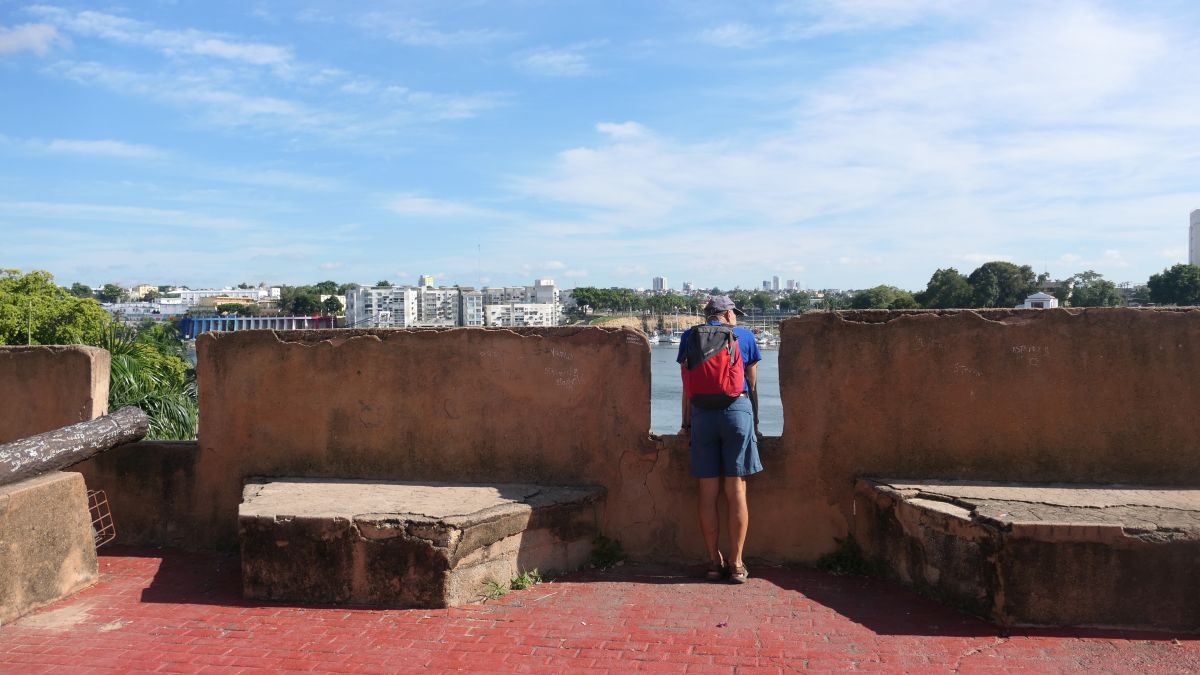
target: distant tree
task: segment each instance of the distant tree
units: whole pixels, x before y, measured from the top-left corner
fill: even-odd
[[[327,280],[313,285],[313,288],[321,295],[337,295],[339,286],[335,281]]]
[[[1020,266],[1004,261],[993,261],[985,263],[971,273],[968,278],[973,292],[973,303],[975,307],[1013,307],[1023,302],[1028,295],[1036,289],[1037,276],[1029,265]]]
[[[221,314],[241,315],[245,306],[243,303],[222,303],[215,306],[216,311]]]
[[[329,316],[336,316],[342,314],[343,310],[343,306],[341,302],[336,296],[330,295],[321,304],[322,314]]]
[[[830,311],[844,309],[850,307],[851,299],[851,294],[841,291],[827,289],[822,291],[823,296],[818,306],[824,310]]]
[[[248,303],[242,304],[238,312],[241,316],[259,316],[263,314],[263,309],[259,304],[251,302],[253,303]]]
[[[161,293],[156,289],[151,289],[144,293],[141,300],[148,302],[154,302],[160,299]]]
[[[99,300],[103,302],[112,303],[120,302],[125,294],[125,290],[116,284],[106,283],[96,294]]]
[[[915,299],[925,308],[939,309],[962,308],[972,307],[973,294],[972,287],[967,278],[960,273],[954,267],[936,270],[931,277],[925,290],[917,295]]]
[[[863,290],[854,294],[850,302],[850,306],[855,309],[910,309],[918,306],[911,293],[893,286],[882,285]]]
[[[75,297],[53,282],[53,277],[49,272],[35,271],[25,274],[15,269],[2,269],[0,273],[0,344],[37,344],[54,345],[77,344],[96,345],[110,323],[110,317],[94,299]]]
[[[790,311],[802,311],[807,309],[810,304],[811,296],[807,293],[803,291],[794,290],[786,293],[780,298],[779,305],[780,309]]]
[[[291,314],[297,316],[315,315],[321,311],[321,306],[316,297],[310,294],[297,295],[291,304],[290,309]]]
[[[381,280],[375,283],[375,287],[392,287],[394,284],[387,280]]]
[[[75,281],[70,287],[69,292],[72,296],[82,298],[90,298],[94,297],[93,290],[91,287]]]
[[[1091,270],[1074,274],[1067,283],[1071,289],[1069,297],[1069,304],[1073,307],[1104,307],[1119,306],[1124,304],[1124,299],[1114,282],[1105,280],[1102,275]]]
[[[237,286],[238,289],[251,289],[255,287],[250,284],[245,282],[240,282]]]
[[[157,287],[158,292],[159,290],[160,295],[164,295],[172,290],[172,287],[168,285],[161,285]]]
[[[359,284],[351,282],[339,285],[337,289],[336,295],[340,295],[343,296],[347,295],[349,291],[360,288]]]
[[[1160,273],[1151,276],[1148,283],[1151,301],[1160,304],[1191,305],[1200,305],[1200,267],[1189,264],[1177,264]]]
[[[762,311],[774,308],[776,304],[773,297],[768,293],[761,290],[750,295],[746,306]]]

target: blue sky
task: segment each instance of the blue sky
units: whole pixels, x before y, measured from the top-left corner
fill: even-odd
[[[413,281],[433,273],[439,283],[522,284],[550,276],[561,286],[649,286],[652,275],[709,287],[753,287],[774,274],[809,287],[860,288],[886,283],[919,290],[939,266],[967,272],[989,259],[1011,260],[1060,277],[1091,268],[1116,281],[1140,281],[1187,256],[1188,213],[1200,206],[1200,6],[1189,0],[1129,3],[920,0],[826,0],[737,3],[693,1],[253,2],[28,3],[0,0],[0,267],[50,270],[61,283],[212,284]]]

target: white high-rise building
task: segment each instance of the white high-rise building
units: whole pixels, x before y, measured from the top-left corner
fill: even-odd
[[[1200,265],[1200,208],[1191,212],[1190,217],[1190,229],[1189,264],[1196,265]]]
[[[772,281],[772,286],[771,290],[778,292],[780,289],[780,278],[778,275],[774,275]]]
[[[665,292],[668,288],[667,277],[653,277],[652,282],[652,290],[655,292]]]

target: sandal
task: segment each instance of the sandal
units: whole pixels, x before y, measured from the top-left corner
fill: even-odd
[[[735,566],[731,570],[729,576],[729,582],[735,584],[744,584],[748,581],[749,573],[744,564]]]
[[[705,573],[705,579],[710,582],[715,582],[720,581],[726,578],[728,574],[728,567],[723,559],[719,562],[713,561],[709,563],[708,569]]]

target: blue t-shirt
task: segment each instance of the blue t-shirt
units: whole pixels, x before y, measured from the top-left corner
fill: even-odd
[[[740,327],[733,327],[734,332],[738,339],[739,349],[748,376],[743,390],[748,392],[750,388],[748,378],[749,366],[762,360],[761,355],[754,334],[748,329]],[[691,329],[689,328],[682,336],[677,356],[677,362],[682,364],[686,357],[686,346]],[[724,325],[719,321],[707,321],[707,325]]]

